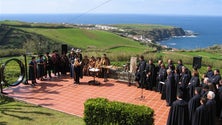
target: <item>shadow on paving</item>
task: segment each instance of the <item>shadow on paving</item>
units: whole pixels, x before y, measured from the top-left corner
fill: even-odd
[[[0,121],[0,125],[7,125],[7,122],[3,122],[5,121],[1,122]]]
[[[52,116],[53,114],[45,112],[37,111],[25,111],[27,110],[23,108],[39,108],[36,106],[21,105],[13,104],[9,104],[14,102],[16,101],[12,98],[2,96],[0,99],[2,100],[0,104],[0,109],[1,115],[3,115],[12,117],[17,118],[21,120],[27,120],[31,121],[35,119],[31,118],[32,116],[32,114],[43,115],[48,116]],[[6,123],[8,122],[3,122],[5,121],[1,122],[0,121],[0,125],[8,124]],[[24,115],[30,114],[27,116],[23,116],[20,114],[26,114]],[[17,108],[17,107],[21,107],[22,108]],[[0,116],[2,117],[4,116]]]

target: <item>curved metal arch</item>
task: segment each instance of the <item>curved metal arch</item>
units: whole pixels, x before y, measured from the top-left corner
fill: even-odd
[[[8,60],[3,64],[2,71],[3,76],[2,81],[6,83],[8,82],[5,80],[4,71],[5,68],[9,62],[14,61],[18,63],[20,68],[20,74],[17,80],[18,81],[16,81],[13,83],[8,85],[12,86],[16,86],[23,82],[23,81],[25,77],[25,65],[22,63],[23,62],[18,59],[13,58]]]

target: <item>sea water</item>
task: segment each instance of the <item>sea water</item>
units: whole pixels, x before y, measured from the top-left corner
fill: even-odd
[[[174,15],[155,15],[135,14],[0,14],[0,21],[7,20],[13,20],[29,22],[48,23],[59,23],[82,24],[154,24],[169,25],[182,28],[185,30],[189,30],[197,34],[199,34],[195,36],[185,37],[178,37],[158,42],[162,45],[165,45],[169,47],[180,49],[191,49],[204,48],[215,45],[222,44],[222,16],[196,16]]]

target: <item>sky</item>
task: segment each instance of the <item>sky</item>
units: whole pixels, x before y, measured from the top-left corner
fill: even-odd
[[[95,13],[106,14],[108,13],[113,14],[148,14],[171,15],[205,15],[218,16],[222,16],[222,0],[0,0],[0,14],[51,14],[78,13],[82,14],[87,13],[91,14]]]

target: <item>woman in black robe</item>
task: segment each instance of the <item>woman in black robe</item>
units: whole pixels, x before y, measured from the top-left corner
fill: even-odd
[[[208,109],[207,111],[207,107],[206,105],[207,99],[203,97],[202,97],[200,101],[201,105],[198,107],[197,108],[195,111],[194,117],[192,121],[192,125],[209,125],[209,117],[211,114],[210,115]]]

